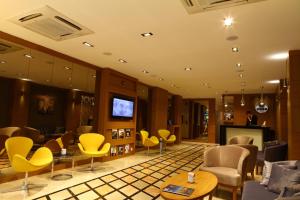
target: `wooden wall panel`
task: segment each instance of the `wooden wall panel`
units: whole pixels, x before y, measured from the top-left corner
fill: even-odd
[[[267,126],[271,127],[271,129],[275,130],[276,128],[276,103],[275,105],[276,94],[265,94],[264,97],[265,102],[269,105],[269,109],[267,113],[260,114],[255,111],[255,103],[259,100],[260,94],[245,94],[244,97],[246,103],[244,107],[243,108],[240,104],[241,96],[240,94],[231,94],[227,96],[233,96],[234,98],[234,121],[233,121],[235,125],[245,125],[246,123],[246,113],[248,110],[250,111],[258,117],[258,125],[260,125],[265,121],[267,122]]]
[[[300,65],[300,50],[289,51],[289,77],[288,100],[288,158],[292,160],[299,160],[300,158],[300,150],[299,146],[300,142],[300,125],[299,121],[300,117]]]
[[[216,143],[217,139],[216,130],[216,100],[214,99],[208,99],[209,104],[208,111],[209,109],[208,130],[208,142],[211,143]]]
[[[10,126],[14,126],[21,127],[27,126],[28,120],[29,105],[30,83],[26,81],[16,79],[14,82],[12,90],[13,92],[12,103],[11,107],[10,122]]]
[[[151,135],[158,136],[158,132],[156,132],[160,129],[167,129],[168,111],[168,91],[161,89],[162,88],[152,87],[151,90],[150,100],[151,106],[150,113],[151,111],[150,127],[150,131]]]
[[[12,92],[13,84],[14,80],[12,79],[4,78],[0,77],[0,128],[2,127],[6,127],[10,125],[10,107],[11,109],[13,90]]]
[[[181,131],[182,119],[182,118],[183,100],[181,96],[177,95],[173,95],[172,99],[173,103],[173,107],[172,105],[173,113],[172,111],[173,116],[174,117],[172,117],[174,121],[173,122],[174,126],[173,128],[174,134],[175,134],[177,138],[176,142],[177,144],[181,143],[182,137]]]
[[[287,89],[283,87],[282,88],[282,85],[278,87],[277,101],[276,104],[276,128],[277,138],[280,140],[288,142],[288,125],[287,106]]]

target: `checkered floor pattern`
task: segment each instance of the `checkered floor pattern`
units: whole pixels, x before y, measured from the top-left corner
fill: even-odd
[[[168,178],[182,172],[195,170],[203,161],[203,153],[207,145],[203,144],[194,144],[185,148],[168,153],[159,157],[131,167],[124,169],[99,177],[92,180],[75,185],[35,199],[36,200],[92,200],[96,199],[111,200],[119,200],[126,199],[141,200],[160,199],[159,190],[161,183]]]

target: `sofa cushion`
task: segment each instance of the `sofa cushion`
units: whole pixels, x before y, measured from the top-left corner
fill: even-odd
[[[218,179],[218,183],[227,184],[225,185],[234,186],[239,186],[241,183],[241,178],[240,174],[239,174],[237,169],[230,168],[224,167],[200,167],[200,171],[201,170],[213,173]]]
[[[278,194],[268,191],[268,189],[264,186],[259,183],[260,182],[254,181],[249,181],[245,182],[243,191],[242,196],[242,200],[273,200],[278,197]]]
[[[270,179],[273,164],[279,165],[285,168],[291,169],[295,169],[297,168],[296,163],[298,161],[294,160],[290,160],[292,161],[286,161],[270,162],[266,161],[264,162],[265,164],[263,170],[261,184],[267,186],[269,182],[269,177]]]
[[[293,193],[295,193],[300,192],[300,170],[296,170],[288,169],[278,165],[273,165],[271,175],[269,180],[268,187],[269,190],[274,192],[279,193],[286,187],[296,192]]]

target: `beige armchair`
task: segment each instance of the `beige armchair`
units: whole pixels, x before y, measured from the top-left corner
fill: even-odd
[[[251,176],[253,180],[254,178],[254,171],[256,164],[258,149],[259,148],[255,145],[250,144],[247,144],[243,145],[237,145],[239,146],[249,150],[250,156],[249,154],[247,167],[246,169],[246,173],[251,173]]]
[[[233,137],[229,140],[229,144],[253,144],[253,140],[254,140],[252,137],[240,135],[238,136]]]
[[[237,200],[237,192],[238,188],[242,188],[243,182],[245,178],[246,174],[247,160],[250,152],[246,149],[235,145],[228,145],[226,146],[218,146],[210,148],[204,152],[204,162],[200,169],[200,170],[210,172],[217,176],[218,180],[218,184],[231,188],[233,192],[232,197],[233,200]]]
[[[0,128],[0,135],[7,135],[9,137],[20,136],[21,132],[21,129],[18,127],[3,127],[5,128]]]

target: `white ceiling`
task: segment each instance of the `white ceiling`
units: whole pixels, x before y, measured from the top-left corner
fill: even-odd
[[[276,86],[264,83],[269,80],[285,78],[285,60],[277,61],[266,59],[270,54],[287,51],[291,49],[300,49],[300,0],[271,0],[223,9],[189,15],[184,8],[180,0],[100,0],[76,0],[76,4],[73,0],[28,0],[18,1],[0,0],[0,26],[2,31],[102,67],[109,67],[135,77],[147,84],[164,88],[172,93],[181,95],[187,98],[214,97],[224,92],[233,93],[241,92],[241,80],[246,82],[245,93],[260,92],[260,87],[264,84],[265,91],[274,92]],[[61,13],[92,30],[94,34],[58,42],[13,24],[9,19],[21,14],[44,6],[48,5]],[[232,28],[226,30],[221,21],[228,15],[233,17],[235,22]],[[244,79],[241,79],[235,69],[236,62],[242,62],[244,71]],[[154,32],[154,37],[145,38],[141,37],[142,32]],[[240,38],[235,41],[229,41],[225,38],[232,35],[236,35]],[[92,48],[81,45],[85,40],[96,46]],[[239,46],[240,53],[231,53],[232,46]],[[190,72],[183,71],[186,66],[193,68]],[[125,59],[128,63],[118,63],[119,58]],[[112,52],[110,56],[104,55],[103,52]],[[150,72],[149,74],[141,73],[144,69]],[[209,83],[210,88],[204,85],[204,83]],[[159,81],[160,76],[165,81]],[[171,87],[172,83],[178,87]]]

